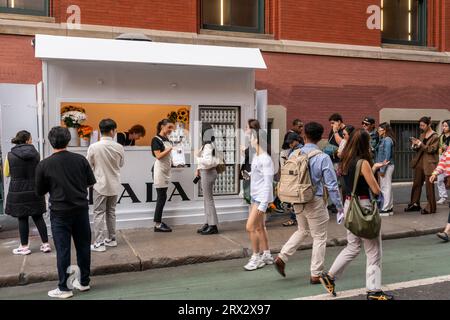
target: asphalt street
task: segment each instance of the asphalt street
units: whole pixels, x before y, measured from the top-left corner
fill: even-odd
[[[92,279],[92,291],[85,293],[76,293],[73,299],[166,299],[170,300],[187,299],[207,300],[212,299],[276,299],[323,298],[325,290],[319,285],[313,286],[309,284],[310,249],[297,252],[287,265],[287,278],[281,278],[271,265],[257,271],[248,272],[243,269],[246,260],[242,259],[223,261],[152,270],[143,272],[127,273],[94,277]],[[397,284],[407,282],[409,287],[393,291],[397,299],[450,299],[450,279],[434,284],[434,277],[450,276],[449,244],[442,243],[436,236],[427,236],[383,241],[383,285]],[[338,298],[362,299],[360,288],[364,291],[365,279],[365,256],[363,252],[348,268],[343,278],[337,281]],[[25,286],[4,288],[0,289],[0,299],[47,299],[47,291],[55,288],[56,282],[45,282]],[[330,266],[342,247],[327,248],[326,267]],[[352,297],[340,295],[353,290],[357,291]],[[425,279],[432,279],[430,284],[423,285]]]

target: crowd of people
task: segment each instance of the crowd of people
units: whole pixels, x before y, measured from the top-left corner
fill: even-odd
[[[280,169],[277,173],[268,147],[267,134],[256,119],[248,120],[245,132],[247,144],[241,148],[244,160],[240,171],[245,197],[250,205],[246,227],[253,252],[244,270],[253,271],[272,264],[283,277],[289,259],[309,235],[313,238],[310,284],[322,284],[330,294],[336,295],[336,281],[364,246],[367,259],[367,298],[371,300],[391,300],[393,296],[381,291],[382,249],[381,233],[377,232],[375,237],[367,238],[348,227],[346,246],[337,257],[329,271],[325,270],[326,243],[330,212],[336,214],[337,223],[347,225],[346,216],[355,202],[365,210],[372,210],[375,199],[380,217],[393,215],[392,177],[395,169],[394,158],[395,135],[389,123],[376,124],[373,117],[364,117],[360,127],[345,124],[341,115],[333,114],[329,119],[331,129],[327,141],[323,143],[325,128],[317,122],[304,123],[297,118],[286,134],[280,155]],[[91,252],[104,252],[109,247],[117,247],[115,210],[121,186],[120,171],[125,161],[123,145],[132,145],[134,141],[145,135],[145,129],[135,126],[126,133],[118,133],[116,121],[104,118],[99,124],[101,139],[89,147],[86,157],[68,151],[67,146],[71,138],[68,128],[55,127],[50,130],[48,138],[54,153],[42,161],[32,143],[30,132],[20,131],[12,141],[14,145],[5,162],[4,175],[11,178],[6,204],[6,213],[19,219],[20,246],[12,251],[16,255],[31,254],[29,243],[29,216],[34,220],[42,241],[41,252],[52,252],[43,215],[46,211],[45,195],[49,194],[51,230],[56,251],[59,280],[57,288],[48,293],[49,297],[66,298],[73,296],[72,287],[82,292],[90,289],[90,274]],[[430,118],[424,117],[419,120],[421,137],[410,137],[411,147],[416,153],[411,163],[414,173],[414,181],[410,202],[405,211],[432,214],[436,212],[436,202],[433,183],[437,180],[441,205],[447,201],[447,178],[450,174],[450,120],[443,121],[440,137],[432,128]],[[222,153],[216,146],[213,127],[206,123],[202,123],[202,147],[196,154],[194,183],[200,182],[204,202],[205,224],[197,231],[201,235],[219,234],[219,223],[213,195],[215,180],[223,171],[224,162]],[[152,172],[157,198],[153,221],[155,232],[171,232],[172,228],[162,221],[172,169],[172,144],[168,138],[176,126],[170,119],[163,119],[158,123],[156,133],[151,143],[155,163]],[[297,226],[296,230],[285,244],[276,258],[272,256],[264,217],[272,204],[290,210],[290,219],[282,224],[286,227]],[[302,201],[282,202],[281,191],[282,182],[288,175],[302,177],[305,188],[294,193]],[[81,274],[72,284],[68,284],[72,237],[75,245],[77,261]],[[93,186],[93,240],[89,218],[88,190]],[[427,204],[425,208],[420,207],[421,188],[425,182],[427,193]],[[450,214],[448,224],[438,237],[445,241],[449,240]],[[285,168],[306,162],[301,172]],[[279,188],[274,189],[277,179]]]

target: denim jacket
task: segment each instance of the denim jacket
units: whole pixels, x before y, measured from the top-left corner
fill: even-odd
[[[386,160],[390,161],[390,165],[394,165],[394,145],[393,141],[390,137],[386,137],[380,139],[376,156],[376,162],[382,162]],[[384,173],[386,171],[386,167],[382,167],[380,170],[381,173]]]

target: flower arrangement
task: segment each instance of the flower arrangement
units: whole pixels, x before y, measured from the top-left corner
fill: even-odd
[[[87,125],[82,125],[78,127],[78,133],[80,138],[87,140],[89,139],[93,131],[93,129],[91,126]]]
[[[179,122],[185,124],[185,125],[189,123],[189,110],[186,108],[179,108],[177,112],[177,122]]]
[[[167,118],[173,122],[174,123],[178,122],[177,121],[177,112],[174,111],[170,112],[167,116]]]
[[[61,119],[68,128],[78,128],[80,127],[82,122],[83,122],[87,119],[85,109],[81,108],[82,107],[70,106],[66,106],[61,109]]]
[[[175,111],[170,112],[167,116],[168,119],[175,123],[180,123],[185,124],[185,125],[189,123],[189,111],[188,109],[183,107]]]

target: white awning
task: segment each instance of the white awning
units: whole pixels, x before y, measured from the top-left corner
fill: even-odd
[[[223,67],[254,69],[266,69],[266,65],[259,49],[255,48],[243,48],[219,46],[161,43],[153,42],[73,37],[42,35],[36,35],[35,48],[35,57],[44,60],[100,61],[105,62],[113,62],[144,63],[168,65]]]

